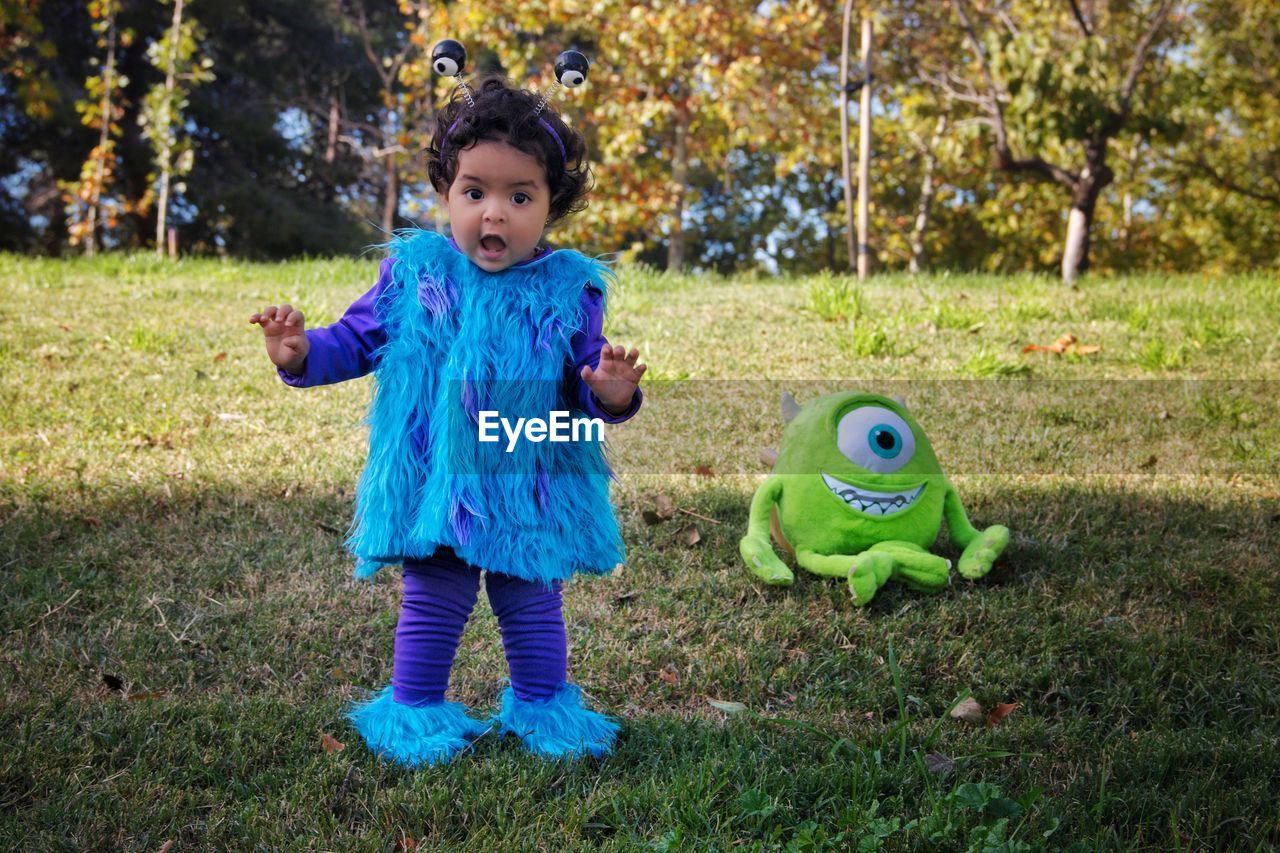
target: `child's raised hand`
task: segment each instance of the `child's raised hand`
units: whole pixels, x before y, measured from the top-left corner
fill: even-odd
[[[607,341],[601,350],[598,366],[594,370],[587,364],[582,368],[581,377],[605,409],[613,413],[622,413],[629,406],[639,382],[647,367],[644,363],[637,363],[639,352],[634,346],[629,352],[622,346],[611,346]]]
[[[278,307],[270,306],[249,318],[249,323],[262,326],[268,356],[276,366],[291,373],[302,373],[310,346],[305,335],[305,321],[302,313],[286,304]]]

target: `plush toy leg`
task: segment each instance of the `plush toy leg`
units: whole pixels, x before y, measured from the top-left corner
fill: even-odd
[[[766,584],[783,586],[793,584],[795,574],[777,557],[770,540],[771,518],[773,510],[782,492],[782,479],[771,475],[757,490],[753,496],[750,509],[747,535],[740,540],[739,551],[750,571]]]
[[[778,558],[769,539],[755,536],[749,536],[741,538],[739,549],[741,555],[752,573],[766,584],[784,586],[791,585],[794,581],[794,573]]]
[[[880,552],[866,551],[853,558],[853,566],[848,575],[848,585],[855,603],[860,606],[864,606],[870,602],[878,590],[892,577],[895,563],[891,555]]]
[[[618,722],[583,707],[580,688],[566,682],[550,698],[538,700],[521,700],[510,687],[503,693],[501,709],[496,719],[502,733],[513,733],[519,737],[526,749],[536,755],[547,758],[577,758],[589,755],[599,757],[611,753],[619,728]]]
[[[870,552],[884,553],[890,555],[894,562],[893,577],[915,589],[930,591],[945,587],[948,583],[951,564],[949,560],[930,553],[912,543],[896,541],[887,541],[871,546]]]
[[[368,701],[358,705],[349,712],[348,717],[373,752],[385,759],[410,767],[444,763],[467,747],[471,741],[486,733],[490,727],[467,716],[463,705],[451,702],[440,702],[418,706],[402,704],[393,700],[393,687],[389,685]]]
[[[957,570],[964,577],[970,579],[980,578],[989,572],[994,562],[1006,548],[1009,538],[1009,530],[1003,525],[994,525],[981,532],[965,549],[958,562]]]

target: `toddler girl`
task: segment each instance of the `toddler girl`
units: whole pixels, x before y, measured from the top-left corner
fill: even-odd
[[[481,440],[480,421],[547,419],[559,410],[616,424],[633,416],[641,404],[639,352],[611,346],[601,333],[609,269],[572,250],[549,250],[541,244],[545,227],[583,207],[590,180],[583,139],[532,94],[492,78],[440,110],[428,154],[429,175],[447,210],[453,239],[418,230],[396,234],[375,285],[332,326],[304,331],[303,314],[287,305],[269,307],[249,320],[262,326],[269,356],[286,384],[304,388],[375,374],[368,458],[357,488],[356,511],[348,544],[358,558],[356,577],[369,577],[384,564],[402,564],[404,588],[390,685],[350,713],[350,718],[375,753],[410,766],[445,762],[490,728],[514,734],[535,754],[551,757],[601,756],[610,750],[619,726],[583,706],[579,689],[566,681],[567,654],[560,583],[576,573],[606,574],[623,558],[623,546],[608,495],[609,472],[598,441],[551,441],[529,429],[522,437]],[[481,575],[501,632],[511,683],[492,722],[473,719],[462,704],[444,701],[449,673],[463,628],[476,601]]]

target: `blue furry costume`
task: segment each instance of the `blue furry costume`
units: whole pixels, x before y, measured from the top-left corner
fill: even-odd
[[[569,392],[576,348],[584,323],[584,285],[595,290],[602,303],[611,275],[607,267],[574,251],[558,250],[492,274],[479,268],[445,238],[431,232],[411,231],[397,235],[378,287],[367,297],[378,327],[367,331],[350,322],[308,332],[316,379],[281,374],[290,385],[322,384],[373,371],[377,381],[369,416],[369,456],[359,483],[349,546],[358,559],[356,577],[369,578],[385,564],[404,563],[405,588],[392,684],[352,710],[349,717],[376,753],[410,767],[446,761],[488,730],[515,733],[532,753],[551,757],[607,754],[619,729],[615,721],[582,707],[580,689],[564,680],[565,643],[559,584],[576,573],[607,574],[625,555],[608,494],[610,474],[598,441],[479,442],[478,413],[493,410],[505,418],[547,418],[552,411],[571,410],[576,418],[596,406]],[[450,667],[483,571],[513,677],[498,715],[487,722],[470,718],[462,705],[442,699]],[[346,346],[360,366],[333,370],[324,364],[325,354]],[[628,418],[640,404],[638,390],[630,410],[613,421]]]

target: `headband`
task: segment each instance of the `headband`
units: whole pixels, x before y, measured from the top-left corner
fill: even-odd
[[[574,88],[585,83],[590,63],[583,54],[575,50],[568,50],[558,55],[554,69],[556,82],[540,99],[533,112],[539,124],[554,140],[562,156],[562,161],[567,164],[567,152],[561,137],[550,123],[540,115],[553,94],[561,87]],[[432,53],[432,67],[440,76],[454,76],[463,91],[468,107],[474,110],[475,104],[472,91],[463,78],[467,55],[464,45],[455,40],[447,39],[435,44]],[[446,131],[440,145],[440,162],[444,163],[449,139],[465,115],[460,112]]]

